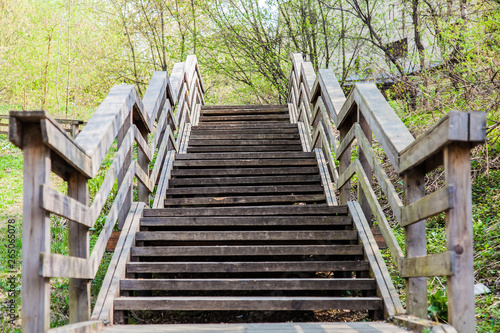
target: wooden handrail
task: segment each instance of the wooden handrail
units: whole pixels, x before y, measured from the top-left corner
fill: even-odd
[[[71,324],[90,320],[90,280],[95,277],[112,231],[116,224],[121,228],[126,226],[124,237],[128,237],[137,231],[125,220],[144,209],[132,203],[133,177],[137,178],[139,198],[143,205],[149,205],[149,198],[159,178],[154,204],[158,206],[164,196],[175,154],[183,146],[185,150],[191,124],[197,122],[203,99],[204,88],[195,56],[188,56],[187,62],[174,65],[174,72],[170,79],[167,72],[155,72],[142,100],[134,86],[120,85],[113,88],[76,139],[71,138],[55,119],[44,111],[10,112],[9,138],[18,147],[24,150],[25,164],[24,180],[23,267],[22,321],[24,332],[46,332],[50,322],[48,298],[50,290],[49,279],[55,277],[70,278],[70,320]],[[50,253],[50,222],[48,218],[51,213],[69,219],[69,256]],[[94,308],[93,319],[107,320],[111,317],[110,296],[116,294],[115,278],[108,278],[103,285],[96,304],[102,308]],[[118,149],[98,192],[89,207],[88,180],[100,173],[101,165],[116,139],[118,143]],[[94,227],[118,178],[118,189],[94,247],[90,254],[89,228]],[[51,188],[48,175],[51,170],[68,182],[68,196]],[[153,169],[148,168],[155,151],[158,151]],[[138,148],[136,161],[132,158],[134,141]],[[108,274],[120,274],[113,268]],[[122,256],[121,249],[115,255]]]
[[[329,171],[340,193],[339,201],[344,204],[349,200],[350,180],[356,174],[358,181],[358,197],[363,213],[370,222],[373,215],[380,228],[402,277],[408,278],[407,289],[407,314],[427,318],[427,292],[425,276],[447,276],[449,291],[449,322],[460,332],[474,332],[471,208],[470,171],[470,149],[485,140],[485,112],[450,112],[431,128],[415,140],[403,123],[373,83],[356,83],[347,99],[332,71],[323,69],[315,74],[310,63],[304,62],[301,54],[293,54],[292,59],[292,69],[289,86],[289,102],[290,118],[298,123],[304,150],[321,149],[328,158]],[[438,254],[426,255],[425,218],[441,213],[446,211],[448,251]],[[396,219],[406,230],[405,245],[406,255],[402,251],[393,233],[372,187],[373,175],[385,195]],[[371,145],[373,135],[377,139],[394,168],[404,180],[405,195],[404,202],[396,191]],[[424,174],[444,164],[447,182],[444,188],[426,196],[424,190]],[[351,147],[356,141],[358,148],[358,158],[352,160]],[[340,142],[334,137],[336,132],[340,134]]]

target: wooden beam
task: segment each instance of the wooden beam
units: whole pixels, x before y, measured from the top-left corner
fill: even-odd
[[[48,333],[93,333],[101,331],[105,326],[103,321],[87,321],[78,323],[67,325],[60,327],[51,329],[46,332]]]
[[[308,152],[312,151],[311,150],[310,142],[306,127],[303,121],[299,121],[297,122],[303,151]]]
[[[447,211],[453,207],[453,201],[454,187],[451,185],[447,185],[433,193],[423,197],[410,205],[404,206],[401,220],[400,221],[400,225],[404,227],[437,214]]]
[[[69,280],[69,311],[70,323],[75,323],[90,320],[91,295],[90,290],[90,280],[78,278]],[[68,228],[68,249],[69,256],[81,259],[87,261],[89,254],[90,240],[89,227],[75,222],[70,221]],[[86,208],[88,207],[89,201],[88,180],[81,174],[76,171],[71,174],[68,183],[68,196],[72,198]],[[85,214],[89,219],[91,215],[88,208]]]
[[[168,184],[173,166],[173,163],[175,159],[176,153],[174,150],[168,152],[164,162],[165,164],[162,170],[159,180],[154,200],[153,204],[153,208],[160,208],[164,207],[164,201]]]
[[[119,296],[119,281],[125,277],[126,264],[129,260],[129,253],[135,239],[135,233],[139,228],[139,224],[142,212],[145,207],[144,203],[134,203],[131,208],[117,244],[117,250],[113,255],[94,307],[92,315],[92,319],[106,320],[113,323],[113,305],[115,298]]]
[[[122,142],[121,146],[118,150],[112,163],[107,172],[105,178],[102,183],[98,193],[95,196],[93,202],[91,206],[92,216],[92,223],[94,224],[98,217],[107,200],[108,196],[112,189],[120,171],[123,169],[125,162],[125,158],[129,153],[131,149],[134,136],[134,132],[132,128],[130,128]]]
[[[142,101],[150,122],[149,127],[152,129],[158,113],[162,110],[167,96],[167,87],[170,83],[168,77],[168,71],[155,71],[150,81],[143,98]]]
[[[154,184],[147,174],[140,166],[138,162],[136,162],[135,174],[142,185],[143,184],[151,193],[154,189]]]
[[[414,277],[423,277],[446,276],[452,276],[454,273],[454,264],[455,252],[447,251],[447,252],[407,258],[403,258],[401,270],[400,271],[401,277],[407,278]]]
[[[347,204],[349,208],[351,216],[353,217],[353,222],[357,229],[360,240],[364,247],[367,261],[368,260],[377,284],[379,293],[384,300],[384,304],[387,316],[391,317],[395,315],[405,313],[399,297],[390,276],[377,244],[371,232],[370,227],[358,202],[348,202]]]
[[[87,124],[75,140],[92,159],[92,176],[96,175],[106,154],[117,136],[134,107],[139,109],[142,116],[144,114],[142,102],[135,87],[130,85],[119,85],[112,88],[110,92],[98,108]],[[144,125],[149,129],[149,123]]]
[[[445,183],[454,186],[455,192],[453,198],[453,208],[447,212],[446,217],[447,250],[455,253],[455,274],[448,277],[448,322],[455,327],[459,333],[475,332],[474,279],[473,256],[472,203],[471,178],[470,171],[470,148],[465,144],[457,143],[444,148]]]
[[[363,152],[377,179],[380,187],[381,187],[386,197],[397,220],[401,222],[401,218],[403,206],[402,202],[391,181],[387,175],[374,151],[372,147],[367,140],[365,135],[358,124],[354,124],[355,132],[355,136],[357,140],[359,149]]]
[[[22,292],[21,296],[23,305],[21,311],[23,332],[46,332],[50,326],[50,283],[49,279],[39,274],[41,265],[39,257],[39,253],[50,252],[50,244],[51,240],[50,231],[51,224],[48,212],[42,209],[39,204],[40,200],[40,186],[44,184],[50,184],[50,172],[51,168],[50,155],[50,149],[43,143],[40,124],[23,123],[22,144],[24,161],[23,182],[23,221],[22,254],[23,273],[22,278]]]
[[[318,78],[319,84],[321,88],[321,96],[325,105],[329,115],[337,126],[339,125],[337,117],[342,107],[346,101],[346,97],[335,76],[331,69],[320,69],[318,72]]]
[[[42,132],[43,142],[64,160],[89,178],[93,176],[91,168],[92,162],[88,154],[85,153],[83,149],[76,144],[73,140],[61,127],[54,123],[49,119],[41,119],[40,121]]]
[[[467,142],[469,139],[468,127],[469,129],[469,116],[468,112],[451,111],[443,117],[433,126],[429,129],[410,145],[401,151],[400,164],[399,173],[404,173],[421,164],[428,159],[442,151],[443,148],[455,141],[462,142]]]
[[[326,198],[327,203],[329,206],[333,206],[337,205],[337,201],[335,195],[335,193],[326,162],[323,152],[321,148],[315,148],[314,151],[316,155],[316,158],[320,172],[322,183],[323,188]]]
[[[137,146],[148,160],[150,163],[153,159],[153,154],[146,140],[141,133],[138,128],[134,125],[132,125],[133,131],[134,129],[134,134],[135,142],[137,142]]]
[[[133,177],[135,173],[135,169],[136,163],[132,163],[119,186],[118,192],[106,218],[106,221],[92,251],[89,268],[92,275],[94,277],[98,269],[108,241],[118,218],[119,213],[123,209],[123,205],[126,199],[132,185]]]
[[[83,225],[91,228],[93,224],[91,217],[91,210],[85,205],[76,200],[61,193],[51,188],[50,185],[42,184],[40,187],[40,206],[44,209],[49,212]]]
[[[377,140],[383,148],[387,156],[397,171],[399,171],[399,154],[409,145],[415,140],[401,120],[385,99],[374,83],[356,83],[354,88],[347,99],[338,117],[337,128],[342,128],[346,119],[356,111],[352,105],[357,105],[373,132]]]
[[[77,257],[61,255],[62,254],[40,253],[40,260],[41,264],[40,271],[40,275],[47,278],[66,278],[89,279],[93,279],[94,275],[89,266],[89,261],[86,259]],[[89,311],[91,309],[85,309],[85,311]]]

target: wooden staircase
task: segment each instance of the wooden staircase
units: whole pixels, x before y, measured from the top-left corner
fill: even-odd
[[[165,209],[145,209],[126,270],[127,278],[120,281],[121,296],[114,300],[115,323],[124,323],[128,310],[180,311],[300,311],[342,309],[370,311],[372,318],[383,318],[384,301],[377,294],[377,283],[370,273],[371,267],[346,205],[332,206],[327,204],[323,183],[315,153],[303,152],[297,124],[290,124],[287,106],[202,106],[199,124],[191,127],[186,153],[176,154],[166,195]]]

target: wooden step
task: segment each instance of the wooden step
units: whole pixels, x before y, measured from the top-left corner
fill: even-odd
[[[120,281],[120,290],[204,290],[208,291],[217,290],[312,290],[372,290],[376,289],[376,284],[374,279],[370,278],[356,278],[358,279],[340,278],[331,279],[323,278],[307,278],[299,279],[295,278],[283,279],[207,279],[201,278],[199,279],[146,279],[140,280],[128,279]]]
[[[317,183],[322,181],[319,175],[290,175],[286,176],[278,175],[276,176],[264,176],[242,177],[223,177],[201,178],[188,178],[172,179],[168,182],[170,186],[188,186],[215,185],[260,184],[281,184],[304,183]]]
[[[235,152],[230,153],[205,153],[183,154],[176,154],[175,159],[176,161],[183,160],[217,159],[219,160],[226,159],[232,160],[239,159],[243,159],[241,160],[250,159],[315,159],[315,153],[305,152],[241,152],[239,153]]]
[[[280,204],[286,203],[309,202],[324,203],[326,199],[325,194],[311,194],[289,195],[285,195],[280,195],[245,196],[204,197],[184,198],[167,198],[164,203],[166,207],[171,206],[183,206],[206,205],[232,205],[263,204],[271,204],[275,203]]]
[[[145,256],[152,257],[185,256],[298,256],[321,255],[363,255],[363,249],[361,245],[304,245],[300,246],[294,245],[250,245],[246,246],[199,246],[195,247],[191,246],[163,246],[133,247],[131,250],[131,255],[137,257]]]
[[[221,159],[223,160],[215,159],[185,160],[174,160],[174,167],[235,167],[239,166],[244,167],[276,166],[316,166],[317,162],[316,159],[308,158],[302,159]]]
[[[339,240],[357,240],[357,231],[351,230],[344,230],[328,231],[322,230],[320,231],[166,231],[140,232],[136,233],[136,241],[230,241],[234,240],[243,241],[279,241],[284,240],[295,241],[304,240],[302,241],[326,240],[330,241]]]
[[[290,140],[282,139],[272,140],[274,139],[265,140],[267,139],[255,140],[223,140],[219,139],[209,140],[202,140],[190,139],[188,143],[189,147],[198,146],[251,146],[255,145],[262,146],[269,146],[276,145],[280,146],[287,145],[294,145],[301,142],[297,139]]]
[[[187,152],[190,153],[220,152],[260,152],[283,151],[302,151],[303,149],[301,143],[290,145],[285,145],[265,146],[261,145],[237,146],[216,146],[218,145],[210,146],[202,146],[188,147]]]
[[[198,125],[193,127],[194,130],[207,130],[244,129],[242,130],[251,129],[266,129],[277,130],[287,128],[297,129],[297,124],[292,124],[284,122],[249,122],[231,123],[225,122],[227,123],[219,123],[221,124],[213,123],[201,123]]]
[[[309,192],[316,193],[322,193],[324,188],[320,185],[281,185],[277,186],[252,186],[212,187],[194,187],[172,188],[167,189],[166,196],[191,195],[208,195],[225,194],[229,195],[250,194],[257,194],[255,193],[264,194],[289,193],[305,193]]]
[[[141,226],[148,227],[160,227],[165,226],[174,227],[183,226],[187,227],[204,226],[271,226],[306,226],[321,225],[330,226],[335,225],[340,226],[344,226],[352,225],[352,221],[351,217],[346,215],[330,216],[327,215],[323,216],[318,216],[261,216],[245,217],[237,216],[225,217],[221,216],[213,217],[141,217]]]
[[[252,121],[280,121],[278,120],[287,121],[290,119],[288,114],[264,114],[258,115],[253,114],[249,115],[237,115],[215,116],[200,116],[199,119],[200,123],[209,122],[227,122],[225,121],[232,122],[241,121],[245,122]]]
[[[127,263],[127,272],[130,273],[241,273],[302,272],[335,271],[345,272],[366,271],[370,268],[367,261],[314,261],[263,261],[255,262],[131,262]]]
[[[171,216],[255,216],[282,215],[318,215],[341,214],[347,214],[347,206],[343,205],[336,206],[318,205],[296,205],[294,206],[275,206],[271,207],[265,206],[235,207],[221,207],[199,208],[174,208],[152,209],[144,210],[143,215],[145,217],[157,217],[162,216],[166,217]]]
[[[305,167],[295,166],[297,167],[265,168],[267,167],[257,168],[221,168],[199,169],[194,168],[184,169],[176,169],[172,170],[171,175],[174,177],[201,176],[234,176],[238,175],[243,176],[272,175],[278,175],[293,174],[297,175],[304,174],[319,174],[319,169],[316,167]]]
[[[291,140],[300,140],[299,134],[292,133],[278,134],[247,134],[243,133],[235,134],[222,133],[214,134],[206,134],[190,133],[190,140],[260,140],[264,139],[269,140],[278,140],[282,139]]]
[[[299,134],[298,128],[276,128],[278,129],[272,128],[226,128],[208,129],[204,128],[207,126],[192,126],[191,130],[191,134],[194,135],[219,134],[223,133],[232,134]]]
[[[121,297],[115,300],[114,305],[114,310],[166,310],[189,311],[204,311],[208,310],[227,311],[241,310],[278,311],[318,310],[333,309],[366,310],[379,310],[383,308],[383,304],[381,298],[373,297]]]
[[[209,110],[205,109],[202,109],[201,116],[214,116],[235,115],[252,115],[261,114],[259,115],[266,114],[288,114],[288,108],[282,108],[253,109],[213,109]]]
[[[287,105],[277,104],[249,104],[245,105],[202,105],[201,108],[203,110],[218,110],[235,109],[239,109],[243,110],[248,109],[252,109],[261,110],[279,108],[288,108],[288,106]]]

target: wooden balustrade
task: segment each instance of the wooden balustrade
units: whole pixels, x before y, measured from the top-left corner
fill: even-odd
[[[294,54],[292,58],[292,69],[289,85],[289,108],[291,121],[298,123],[304,150],[321,152],[326,158],[325,165],[339,192],[339,201],[343,204],[350,200],[351,178],[357,175],[357,195],[362,212],[371,225],[372,216],[378,224],[401,276],[407,279],[406,292],[406,314],[427,319],[427,293],[426,276],[446,276],[448,281],[449,323],[460,333],[475,332],[473,281],[471,195],[470,172],[470,148],[485,141],[485,112],[450,112],[416,140],[411,134],[377,88],[374,83],[357,83],[346,98],[332,71],[321,69],[316,76],[311,63],[303,61],[302,54]],[[426,218],[446,211],[447,252],[428,255],[426,248]],[[396,219],[405,229],[405,254],[401,249],[379,202],[372,185],[373,175],[382,190]],[[372,136],[376,139],[395,170],[404,181],[404,201],[400,198],[372,147]],[[424,180],[425,174],[444,164],[447,185],[433,193],[425,195]],[[358,158],[352,159],[351,146],[357,142]],[[413,321],[399,313],[395,318],[409,323]]]
[[[150,198],[157,183],[153,207],[159,207],[164,199],[170,173],[176,153],[186,150],[191,125],[198,122],[204,91],[196,56],[188,56],[186,62],[175,64],[171,77],[165,72],[155,72],[142,100],[134,86],[120,85],[113,88],[76,139],[71,138],[56,120],[44,111],[20,112],[10,112],[9,139],[24,152],[23,270],[22,311],[23,332],[47,332],[50,322],[50,278],[69,278],[69,301],[70,323],[87,322],[92,327],[100,325],[90,319],[90,280],[94,278],[101,262],[107,243],[116,224],[123,229],[118,253],[115,253],[92,314],[92,319],[104,321],[112,317],[112,301],[118,290],[117,276],[123,272],[123,259],[126,255],[124,248],[132,242],[143,207],[149,206]],[[69,256],[50,253],[50,214],[55,214],[69,220],[68,232]],[[88,180],[93,178],[100,172],[102,163],[116,139],[118,146],[113,161],[108,169],[98,192],[89,207]],[[110,195],[116,180],[118,180],[118,189],[94,247],[90,254],[89,230],[96,224]],[[61,193],[50,187],[50,171],[55,173],[68,183],[68,195]],[[138,203],[132,203],[134,176],[138,181]],[[137,146],[137,158],[133,160],[134,142]],[[148,168],[156,153],[156,158],[153,169]]]

